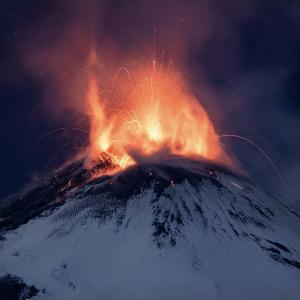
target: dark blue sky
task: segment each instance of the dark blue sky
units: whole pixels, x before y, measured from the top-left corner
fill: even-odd
[[[45,173],[61,163],[86,142],[85,134],[69,130],[58,131],[41,139],[47,132],[62,127],[74,127],[87,128],[86,121],[77,112],[70,113],[63,105],[60,85],[68,83],[69,78],[54,81],[61,72],[83,67],[87,55],[91,38],[95,39],[98,50],[113,45],[117,53],[147,54],[147,44],[150,49],[153,27],[158,29],[157,42],[159,49],[168,48],[169,56],[179,61],[178,65],[186,75],[192,89],[208,111],[220,133],[237,134],[250,138],[262,147],[274,161],[282,173],[296,206],[300,208],[300,191],[298,183],[300,176],[300,1],[233,0],[197,1],[150,1],[108,1],[1,1],[0,32],[1,36],[0,59],[0,88],[1,146],[0,151],[1,197],[17,191],[35,177]],[[250,145],[240,141],[224,141],[238,157],[253,179],[270,192],[290,203],[280,181],[264,158]],[[178,28],[176,24],[180,18],[184,19]],[[72,96],[77,94],[79,87]]]

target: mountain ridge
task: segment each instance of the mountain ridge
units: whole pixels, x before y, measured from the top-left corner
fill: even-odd
[[[94,178],[95,171],[100,171],[100,166],[92,171],[84,169],[80,163],[76,167],[71,165],[27,195],[23,211],[9,215],[8,206],[0,210],[0,216],[7,216],[0,232],[3,238],[0,243],[0,274],[3,278],[8,275],[16,276],[40,291],[32,299],[93,299],[101,296],[105,299],[160,299],[197,299],[201,297],[208,299],[261,299],[265,298],[280,299],[295,299],[300,289],[297,284],[300,278],[300,218],[288,208],[261,190],[250,180],[225,168],[206,161],[193,161],[176,157],[163,162],[134,166],[119,173]],[[254,288],[250,288],[249,282],[255,283]]]

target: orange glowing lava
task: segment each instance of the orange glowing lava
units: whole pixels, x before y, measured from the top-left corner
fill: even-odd
[[[93,162],[99,160],[104,152],[109,154],[117,165],[124,168],[135,163],[152,160],[172,154],[190,157],[200,157],[205,158],[226,164],[231,164],[231,160],[223,148],[213,125],[206,112],[197,99],[187,93],[179,74],[153,62],[130,73],[126,68],[119,69],[113,80],[112,87],[106,90],[101,89],[95,77],[89,80],[86,98],[88,115],[90,122],[90,142],[88,152],[88,161]]]

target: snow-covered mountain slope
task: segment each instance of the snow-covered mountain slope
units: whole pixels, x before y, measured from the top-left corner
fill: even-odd
[[[80,163],[73,164],[55,174],[39,186],[29,191],[22,197],[3,202],[0,208],[0,277],[0,299],[13,299],[19,297],[37,299],[140,299],[177,300],[188,299],[231,299],[281,299],[300,300],[300,219],[297,214],[261,190],[250,181],[223,168],[207,162],[179,161],[175,159],[163,163],[136,166],[114,176],[106,176],[87,181],[93,172],[84,170]],[[99,168],[108,167],[102,164]]]

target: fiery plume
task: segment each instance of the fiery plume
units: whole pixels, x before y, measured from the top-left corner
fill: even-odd
[[[193,157],[205,158],[226,164],[231,164],[231,160],[223,148],[212,123],[200,102],[188,93],[179,74],[167,67],[153,62],[141,64],[131,72],[126,68],[120,68],[112,80],[109,88],[102,88],[94,77],[89,79],[86,97],[88,115],[90,122],[90,142],[88,152],[88,164],[99,160],[104,153],[110,155],[115,163],[122,168],[145,161],[152,161],[172,154]],[[93,51],[89,63],[95,63],[97,59]]]

